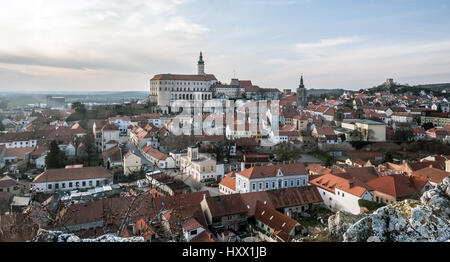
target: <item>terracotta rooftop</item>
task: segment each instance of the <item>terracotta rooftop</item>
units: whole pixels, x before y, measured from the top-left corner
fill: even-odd
[[[381,177],[368,181],[366,184],[375,190],[392,196],[395,198],[413,197],[417,196],[420,192],[422,188],[426,183],[426,180],[423,181],[423,183],[417,183],[419,179],[413,179],[407,176],[399,174],[392,174],[394,175],[389,175]]]
[[[100,178],[112,178],[112,176],[107,170],[102,167],[95,167],[71,168],[67,169],[63,168],[57,169],[49,169],[45,171],[36,177],[33,181],[33,183],[54,182],[60,181],[77,180],[91,179]]]
[[[208,81],[217,80],[215,76],[211,74],[203,75],[191,75],[173,74],[157,74],[159,75],[155,75],[151,80],[170,80],[189,81]]]
[[[434,183],[440,183],[444,180],[443,179],[449,176],[450,176],[450,172],[447,172],[441,169],[439,169],[432,167],[427,167],[413,172],[412,175],[418,177],[422,178]]]
[[[235,173],[234,171],[225,175],[223,179],[220,181],[220,185],[224,186],[234,191],[236,191],[236,184]]]
[[[306,168],[303,163],[292,163],[290,164],[281,164],[275,165],[271,164],[264,166],[256,166],[237,172],[239,174],[245,177],[250,179],[267,177],[275,177],[280,169],[284,176],[294,175],[307,174]]]
[[[331,174],[324,175],[309,181],[310,184],[317,186],[325,190],[335,193],[335,187],[343,191],[359,197],[363,195],[367,190],[370,190],[370,187],[358,180],[352,179],[348,179],[338,176]]]
[[[297,221],[287,216],[273,208],[268,205],[265,205],[262,201],[257,201],[255,214],[254,216],[256,220],[260,221],[266,225],[274,230],[275,232],[280,231],[284,232],[286,235],[290,235],[291,232],[295,227],[298,223]],[[288,239],[283,239],[286,241]]]
[[[206,201],[211,212],[213,218],[226,216],[247,213],[247,209],[243,202],[240,194],[233,194],[229,195],[224,195],[212,197],[206,197]]]

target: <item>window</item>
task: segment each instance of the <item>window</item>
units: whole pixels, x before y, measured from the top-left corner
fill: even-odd
[[[82,186],[85,187],[86,185],[86,181],[82,181]]]
[[[197,230],[192,230],[190,233],[190,235],[196,235],[197,234]]]
[[[265,184],[265,188],[268,189],[269,187],[269,183],[267,181]]]
[[[275,181],[272,181],[272,188],[275,188]]]
[[[64,182],[63,184],[62,182],[62,188],[65,188],[66,187]]]
[[[92,181],[89,181],[89,186],[92,186],[93,182],[92,184]]]
[[[297,186],[301,185],[300,184],[300,180],[297,180]]]
[[[52,189],[52,185],[50,183],[48,186],[49,191],[50,190]]]
[[[79,182],[76,182],[76,187],[79,187]]]
[[[260,181],[259,186],[260,191],[262,188],[262,183]]]
[[[284,187],[287,187],[288,185],[288,181],[286,179],[284,182]]]
[[[323,192],[323,195],[325,195],[325,192]]]
[[[55,185],[55,189],[59,189],[59,184],[57,182]]]
[[[69,182],[69,188],[73,187],[73,183],[71,182]]]
[[[342,193],[342,197],[344,197],[344,193]]]
[[[257,189],[255,188],[256,186],[254,182],[252,185],[252,190],[253,190]]]
[[[292,183],[290,183],[291,187],[294,186],[294,181],[293,180],[289,181]]]

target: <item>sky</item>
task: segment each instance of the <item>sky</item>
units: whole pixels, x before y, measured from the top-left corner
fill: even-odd
[[[0,92],[67,91],[149,91],[149,81],[153,75],[163,73],[196,74],[199,52],[203,51],[206,73],[214,74],[222,83],[229,83],[232,77],[251,81],[262,88],[295,89],[299,84],[299,77],[303,74],[306,88],[345,89],[359,90],[377,85],[389,78],[404,84],[450,83],[450,1],[446,0],[279,0],[112,0],[80,0],[72,1],[50,0],[0,0]]]

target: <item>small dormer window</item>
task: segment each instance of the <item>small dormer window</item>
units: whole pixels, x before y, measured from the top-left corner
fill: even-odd
[[[285,221],[282,225],[283,228],[286,224]]]
[[[271,216],[269,220],[272,220],[273,218],[273,216]]]
[[[265,211],[262,211],[261,215],[264,215],[265,213]]]

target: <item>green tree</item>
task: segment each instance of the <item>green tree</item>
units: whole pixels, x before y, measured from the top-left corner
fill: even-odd
[[[428,129],[434,128],[434,124],[430,122],[426,122],[428,123],[425,123],[421,126],[426,130],[430,130]]]
[[[5,129],[4,124],[3,126],[2,121],[0,118],[0,131],[4,131]]]
[[[297,147],[290,143],[281,143],[277,145],[276,144],[274,152],[278,161],[283,161],[296,160],[300,158],[301,156],[301,149]]]
[[[385,153],[383,162],[385,163],[387,162],[391,162],[392,164],[393,160],[393,154],[389,151]]]
[[[442,113],[442,108],[441,104],[438,104],[437,108],[437,112]]]
[[[56,141],[52,141],[50,145],[50,151],[47,155],[45,160],[47,168],[60,168],[64,167],[65,163],[65,157],[64,152],[61,151]]]

